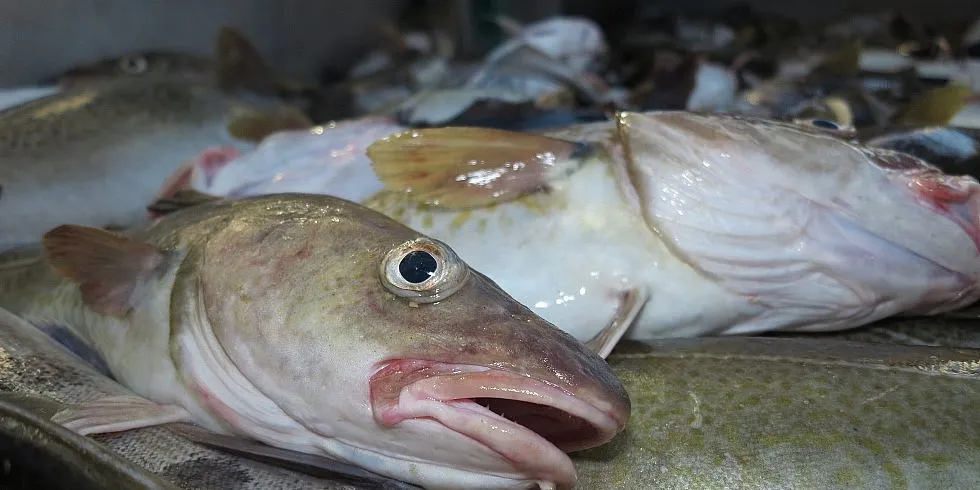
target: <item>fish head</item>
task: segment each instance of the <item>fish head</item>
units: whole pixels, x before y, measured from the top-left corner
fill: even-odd
[[[575,339],[530,311],[482,274],[469,268],[448,246],[356,204],[322,195],[289,200],[275,196],[250,200],[255,209],[277,209],[260,220],[245,213],[209,239],[201,254],[198,289],[208,322],[232,363],[294,423],[320,436],[335,455],[393,477],[434,487],[458,485],[469,488],[524,488],[541,482],[545,488],[571,488],[577,479],[573,464],[565,453],[603,444],[624,428],[631,409],[628,395],[605,361]]]
[[[61,73],[57,80],[58,85],[63,88],[86,86],[119,78],[128,78],[158,76],[172,76],[197,82],[209,82],[213,77],[213,68],[207,60],[194,55],[176,52],[156,51],[142,51],[129,53],[80,65]]]
[[[980,278],[980,183],[970,177],[947,175],[912,155],[858,145],[832,129],[730,115],[703,115],[679,112],[619,115],[618,133],[646,221],[685,262],[761,306],[795,308],[799,318],[830,323],[817,328],[838,328],[906,310],[929,312],[957,307],[977,299],[977,283]],[[835,305],[833,314],[816,305],[821,302]],[[803,307],[796,300],[813,305]],[[812,308],[808,314],[798,308]]]

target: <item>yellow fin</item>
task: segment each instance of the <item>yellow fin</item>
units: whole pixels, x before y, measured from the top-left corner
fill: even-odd
[[[409,130],[378,140],[366,149],[375,172],[387,189],[406,193],[414,200],[430,205],[451,208],[472,208],[508,201],[549,188],[550,183],[573,172],[597,149],[595,145],[512,131],[472,127],[447,127]]]
[[[967,103],[972,94],[971,88],[960,84],[950,84],[945,86],[930,90],[917,99],[911,102],[896,114],[896,120],[902,124],[913,126],[947,125]]]
[[[313,126],[312,122],[299,108],[288,107],[274,112],[260,112],[248,113],[235,117],[229,124],[227,129],[233,137],[246,141],[259,142],[271,134],[281,131],[303,129]]]

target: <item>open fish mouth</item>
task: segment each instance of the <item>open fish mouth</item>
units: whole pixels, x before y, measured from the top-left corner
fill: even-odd
[[[375,421],[387,427],[409,419],[429,419],[470,438],[494,451],[529,478],[553,482],[560,488],[571,488],[577,480],[574,465],[565,452],[590,448],[611,440],[625,424],[628,414],[613,405],[573,394],[553,384],[502,369],[410,359],[386,362],[370,379],[372,405]]]

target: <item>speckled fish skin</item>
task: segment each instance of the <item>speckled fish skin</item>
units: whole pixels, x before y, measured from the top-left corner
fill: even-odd
[[[453,276],[461,282],[436,285],[447,290],[437,303],[416,304],[392,294],[379,271],[387,254],[424,236],[383,215],[348,201],[321,195],[281,194],[235,200],[213,201],[170,214],[126,235],[167,252],[153,279],[138,284],[139,305],[123,317],[100,315],[87,305],[77,283],[61,278],[49,264],[20,251],[0,271],[0,305],[32,321],[68,324],[102,355],[115,378],[144,398],[185,408],[191,421],[215,432],[253,438],[277,447],[332,457],[386,476],[430,488],[518,489],[540,484],[546,489],[570,489],[575,480],[574,467],[561,448],[591,447],[612,438],[628,419],[629,399],[603,360],[569,335],[536,316],[484,276],[455,261],[469,275]],[[546,436],[558,429],[556,444],[467,400],[471,397],[500,401],[514,411],[540,417]],[[534,397],[537,409],[520,406],[521,397]],[[564,412],[560,425],[547,409]],[[387,389],[401,395],[388,404]]]
[[[231,136],[227,128],[233,117],[248,110],[260,111],[272,106],[264,99],[229,96],[212,87],[161,78],[152,80],[120,80],[93,87],[68,90],[0,112],[0,250],[37,241],[43,232],[64,223],[84,225],[127,227],[145,218],[145,208],[164,181],[185,160],[214,145],[227,145],[245,149],[254,146]]]
[[[354,490],[358,487],[325,480],[257,463],[199,446],[175,435],[165,428],[147,428],[120,433],[95,436],[96,441],[141,468],[185,490],[256,490],[274,488],[285,490]],[[129,390],[99,373],[55,343],[41,332],[5,310],[0,310],[0,325],[4,334],[0,336],[0,397],[9,401],[20,401],[19,405],[31,408],[38,415],[49,417],[54,413],[53,407],[64,406],[103,396],[131,394]],[[137,471],[131,468],[110,468],[106,471]]]
[[[608,360],[623,381],[636,405],[628,428],[609,444],[575,455],[581,489],[764,490],[845,489],[849,490],[896,489],[937,490],[972,490],[980,479],[980,420],[976,412],[980,397],[980,351],[856,343],[834,340],[727,337],[665,340],[647,344],[622,344]]]
[[[647,287],[651,297],[625,338],[644,339],[724,334],[756,334],[769,331],[836,331],[857,327],[898,313],[935,314],[960,308],[980,298],[980,253],[978,249],[980,185],[974,178],[944,175],[912,156],[859,146],[817,129],[752,118],[670,111],[626,114],[619,138],[614,123],[595,123],[544,133],[562,139],[605,143],[608,151],[588,160],[569,177],[548,182],[549,191],[485,207],[451,211],[417,203],[404,193],[384,190],[363,203],[446,243],[532,310],[584,341],[591,338],[615,313],[621,293],[630,287]],[[946,209],[942,199],[919,189],[948,189],[955,197]]]
[[[802,335],[823,337],[862,342],[900,344],[904,345],[980,349],[980,323],[977,319],[961,318],[956,313],[939,317],[890,318],[856,329],[846,331],[823,334],[785,334],[792,336]]]

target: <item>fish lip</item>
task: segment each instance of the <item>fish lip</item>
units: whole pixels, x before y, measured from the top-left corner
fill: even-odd
[[[551,383],[501,368],[467,364],[454,364],[414,359],[400,359],[379,363],[380,367],[370,379],[372,409],[376,421],[383,426],[393,426],[405,420],[424,418],[437,421],[447,428],[464,435],[492,450],[529,479],[554,482],[558,489],[573,488],[577,481],[577,474],[573,463],[566,453],[598,446],[609,441],[625,427],[629,412],[614,404],[591,400],[587,391],[579,397]],[[478,403],[474,399],[514,401],[547,407],[544,411],[557,410],[570,419],[586,424],[590,436],[559,443],[553,442],[529,427],[505,417]]]

